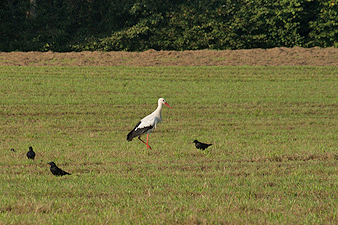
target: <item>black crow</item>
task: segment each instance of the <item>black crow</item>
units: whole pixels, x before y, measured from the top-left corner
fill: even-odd
[[[14,152],[15,152],[14,148],[11,148],[11,151]]]
[[[34,153],[36,152],[34,152],[32,147],[29,147],[29,151],[27,153],[27,158],[30,159],[34,160],[36,154]]]
[[[53,175],[57,176],[70,175],[71,175],[70,173],[66,172],[59,168],[58,168],[54,162],[50,162],[46,164],[48,164],[52,167],[50,167],[50,171],[51,171]]]
[[[208,144],[199,142],[198,140],[194,140],[193,143],[195,143],[196,148],[199,149],[205,150],[207,148],[213,144]]]

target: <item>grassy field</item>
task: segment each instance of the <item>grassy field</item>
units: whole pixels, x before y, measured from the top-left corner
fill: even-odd
[[[338,191],[338,131],[338,67],[332,67],[125,67],[0,67],[0,152],[0,224],[225,224],[338,224]],[[135,139],[131,142],[126,141],[126,135],[141,118],[155,110],[158,97],[164,97],[174,110],[164,107],[162,111],[163,121],[150,136],[151,150],[147,150],[145,145]],[[46,162],[53,161],[72,176],[53,177]],[[205,151],[198,151],[191,142],[195,139],[214,144]],[[27,159],[25,155],[31,145],[37,154],[35,161]]]

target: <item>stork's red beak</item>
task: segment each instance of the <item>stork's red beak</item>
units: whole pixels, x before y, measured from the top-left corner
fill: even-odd
[[[164,104],[166,105],[171,109],[172,109],[170,105],[169,104],[165,102]]]

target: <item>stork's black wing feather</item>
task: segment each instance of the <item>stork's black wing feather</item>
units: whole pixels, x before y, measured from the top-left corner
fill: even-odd
[[[133,138],[137,136],[134,135],[135,131],[135,129],[140,125],[141,121],[137,123],[133,130],[128,133],[127,138],[128,141],[132,141]]]
[[[136,128],[141,124],[141,120],[134,128],[133,130],[128,133],[127,138],[128,141],[132,141],[133,138],[139,136],[140,136],[150,130],[153,129],[153,126],[149,126],[141,128]]]

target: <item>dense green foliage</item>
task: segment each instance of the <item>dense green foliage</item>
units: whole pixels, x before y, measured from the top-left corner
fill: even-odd
[[[213,0],[209,1],[193,0],[162,0],[158,1],[146,0],[107,0],[103,1],[95,0],[36,0],[36,6],[34,11],[28,1],[7,0],[0,3],[0,51],[7,51],[20,50],[24,51],[33,50],[45,51],[49,50],[58,51],[109,50],[141,51],[149,49],[164,50],[227,49],[286,47],[300,46],[305,47],[311,47],[315,46],[326,47],[338,45],[338,7],[337,0],[280,0],[276,1],[262,0],[249,1],[245,0]]]

